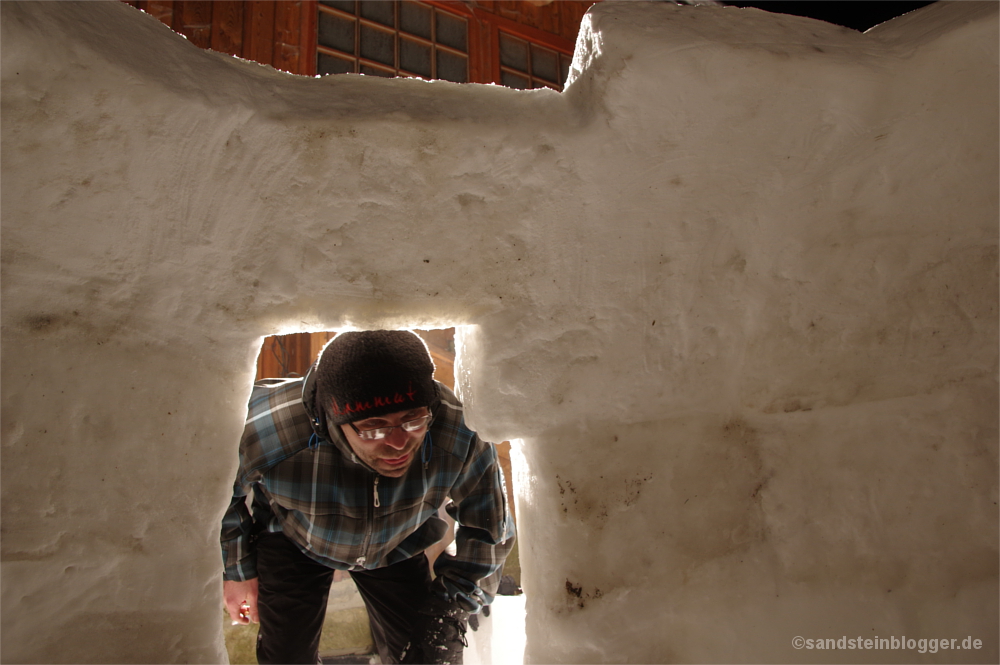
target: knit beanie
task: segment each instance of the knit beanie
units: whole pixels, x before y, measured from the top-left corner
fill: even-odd
[[[328,425],[340,425],[350,422],[431,405],[438,398],[433,379],[434,365],[424,341],[412,332],[378,330],[341,333],[328,343],[321,353],[316,370],[317,409],[326,415]]]

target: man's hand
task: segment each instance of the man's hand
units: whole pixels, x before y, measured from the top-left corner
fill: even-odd
[[[258,589],[258,579],[254,578],[246,581],[224,581],[223,592],[226,607],[234,624],[248,625],[250,623],[259,623],[259,618],[257,605]]]
[[[445,600],[432,593],[423,607],[418,610],[419,617],[409,643],[401,656],[400,662],[410,664],[438,664],[459,665],[463,664],[464,650],[468,645],[465,635],[469,613],[456,602]]]

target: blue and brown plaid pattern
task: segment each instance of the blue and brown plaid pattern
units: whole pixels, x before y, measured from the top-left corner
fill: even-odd
[[[336,426],[329,432],[337,441],[315,438],[302,398],[302,378],[258,383],[252,391],[245,430],[240,445],[240,464],[231,504],[223,519],[221,540],[226,580],[244,580],[257,577],[252,535],[260,531],[283,532],[310,557],[330,567],[346,570],[372,569],[394,564],[416,555],[443,537],[447,524],[436,515],[439,507],[451,501],[447,509],[458,523],[455,555],[442,554],[435,563],[435,572],[451,595],[477,606],[492,601],[504,561],[513,544],[514,530],[508,511],[501,468],[493,444],[483,441],[464,424],[462,405],[448,388],[438,383],[440,402],[428,432],[430,455],[426,463],[418,458],[400,479],[380,476],[356,459]],[[253,511],[248,507],[247,497],[251,490],[259,494]]]

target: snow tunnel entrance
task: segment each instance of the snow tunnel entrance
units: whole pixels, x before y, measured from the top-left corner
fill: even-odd
[[[524,598],[521,591],[521,570],[516,542],[503,571],[505,579],[488,615],[473,617],[470,626],[465,661],[469,665],[522,662],[525,641],[524,628]],[[378,662],[363,601],[349,574],[336,570],[330,593],[319,653],[324,663],[363,663]],[[255,380],[304,376],[324,346],[338,332],[326,331],[269,336],[265,338],[258,357]],[[426,342],[435,366],[434,379],[455,390],[455,328],[413,331]],[[231,663],[255,663],[256,626],[231,626],[227,616],[224,622],[226,647]],[[504,474],[511,513],[516,523],[510,441],[495,443]],[[453,546],[454,534],[425,551],[431,566],[440,553]],[[441,509],[440,516],[450,522],[451,518]]]

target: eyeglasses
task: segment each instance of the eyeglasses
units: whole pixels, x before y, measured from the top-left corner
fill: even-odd
[[[415,419],[404,422],[397,426],[393,426],[362,430],[358,429],[353,423],[348,423],[360,438],[364,440],[378,440],[386,438],[393,429],[400,428],[409,433],[416,432],[426,427],[431,419],[433,414],[428,414]]]

